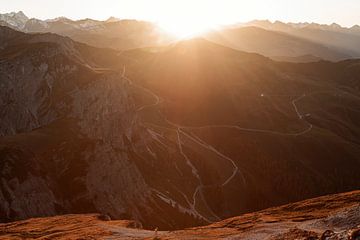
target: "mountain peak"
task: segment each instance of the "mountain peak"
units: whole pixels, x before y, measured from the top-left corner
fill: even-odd
[[[15,14],[19,17],[28,18],[24,13],[23,11],[19,11]]]
[[[359,25],[355,25],[351,27],[351,30],[355,30],[359,31],[360,30],[360,26]]]
[[[121,20],[121,19],[111,16],[112,17],[110,17],[105,21],[108,22],[117,22]]]
[[[66,17],[62,16],[60,17],[59,17],[51,19],[46,20],[46,22],[51,22],[64,21],[62,22],[72,21],[72,20]]]
[[[342,28],[339,24],[335,23],[333,23],[329,26],[336,29],[338,29]]]
[[[29,19],[22,11],[18,11],[20,12],[13,12],[2,14],[0,14],[0,20],[7,22],[10,25],[19,29],[22,29],[26,23]]]

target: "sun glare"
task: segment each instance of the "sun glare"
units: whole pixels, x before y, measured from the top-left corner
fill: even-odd
[[[204,33],[211,30],[213,27],[206,23],[199,22],[195,21],[186,21],[182,20],[177,20],[162,22],[164,23],[159,23],[160,27],[162,28],[170,34],[177,38],[181,39],[192,38],[190,37],[195,37]]]
[[[210,0],[197,0],[167,1],[163,0],[161,9],[166,9],[164,10],[158,11],[157,15],[154,19],[160,26],[163,29],[175,37],[182,39],[191,38],[217,28],[217,26],[221,25],[228,20],[227,13],[218,10],[222,7],[222,4],[216,1]]]

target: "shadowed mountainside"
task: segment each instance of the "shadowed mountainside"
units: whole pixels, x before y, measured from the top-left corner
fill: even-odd
[[[262,28],[249,26],[250,27],[245,27],[229,28],[210,33],[205,36],[208,39],[217,43],[243,51],[257,53],[276,59],[283,56],[296,60],[296,58],[306,55],[312,55],[322,59],[336,61],[343,60],[351,57],[351,56],[338,49],[329,47],[321,43],[314,42],[288,33],[266,30]],[[318,59],[310,58],[305,61],[315,61]],[[296,61],[301,63],[301,58]]]
[[[1,182],[0,187],[0,215],[2,221],[6,221],[61,214],[98,212],[109,215],[114,219],[131,219],[147,228],[176,229],[209,223],[244,213],[311,197],[359,188],[360,177],[357,173],[360,166],[359,132],[359,61],[351,60],[337,63],[325,62],[302,64],[278,63],[262,56],[238,51],[200,39],[184,41],[164,47],[132,50],[124,52],[94,48],[54,34],[23,34],[1,26],[0,55],[0,116],[2,120],[0,131]]]

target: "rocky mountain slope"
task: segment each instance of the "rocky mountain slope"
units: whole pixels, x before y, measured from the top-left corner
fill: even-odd
[[[21,29],[25,27],[26,22],[30,19],[21,11],[17,12],[14,12],[2,14],[0,14],[0,21],[1,21],[12,27],[17,29]]]
[[[360,191],[327,196],[312,199],[279,207],[264,210],[259,212],[251,213],[229,219],[206,226],[197,228],[186,229],[178,231],[150,231],[137,228],[134,222],[123,220],[111,221],[105,216],[93,214],[89,215],[70,215],[32,219],[6,224],[0,224],[0,239],[107,239],[220,239],[283,240],[290,239],[307,240],[311,239],[356,240],[360,238]]]
[[[0,27],[0,117],[1,121],[0,136],[0,219],[6,221],[61,214],[97,212],[107,214],[114,219],[130,219],[147,228],[176,229],[210,223],[251,211],[330,193],[358,189],[360,181],[359,114],[359,61],[351,60],[337,63],[323,62],[304,64],[278,63],[259,55],[237,51],[200,39],[185,41],[163,47],[121,51],[94,48],[54,34],[27,34]]]

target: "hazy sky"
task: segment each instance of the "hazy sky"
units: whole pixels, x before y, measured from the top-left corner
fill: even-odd
[[[298,22],[302,22],[306,21],[310,22],[329,23],[336,22],[345,26],[350,26],[356,24],[360,24],[360,0],[260,0],[153,0],[0,0],[0,13],[23,10],[28,16],[43,19],[65,16],[74,19],[86,18],[105,19],[112,15],[121,18],[134,18],[155,21],[155,22],[202,21],[212,24],[224,24],[247,21],[254,19],[266,19]]]

